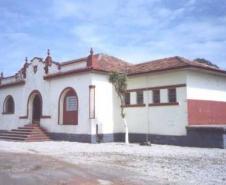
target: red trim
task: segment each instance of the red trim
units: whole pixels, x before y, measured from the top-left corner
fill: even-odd
[[[168,106],[175,105],[179,105],[179,103],[177,102],[174,102],[170,103],[150,103],[149,106]]]
[[[151,87],[143,88],[132,89],[128,89],[127,92],[134,92],[138,91],[153,90],[168,89],[172,88],[185,87],[186,87],[186,84],[176,84],[174,85],[160,86]]]
[[[95,85],[90,85],[89,88],[89,119],[95,119],[95,89]],[[93,89],[94,91],[94,108],[93,112],[94,110],[94,114],[92,117],[91,114],[91,110],[92,112],[91,107],[91,89]]]
[[[0,85],[0,89],[6,88],[14,86],[24,85],[25,83],[25,81],[23,80],[15,82],[14,82]]]
[[[74,91],[77,98],[77,112],[79,111],[79,101],[76,91],[71,87],[67,87],[61,91],[58,101],[58,123],[60,126],[60,101],[64,92],[69,90],[73,90]],[[62,125],[78,125],[78,121],[77,122],[77,124],[66,124],[62,123]],[[77,120],[80,120],[79,119],[79,114],[77,113],[78,115]]]
[[[28,116],[20,116],[19,119],[28,119]]]
[[[189,99],[188,102],[188,119],[189,125],[225,125],[226,123],[226,102],[219,101],[201,100],[197,100]]]
[[[14,112],[12,113],[8,112],[10,113],[6,112],[2,112],[3,115],[14,114]]]
[[[136,107],[145,107],[145,104],[131,104],[129,105],[124,105],[123,107],[127,108]]]
[[[41,119],[51,119],[51,116],[47,115],[43,115],[42,114]]]
[[[13,75],[5,77],[1,78],[4,79],[2,80],[12,78],[16,76],[17,75]]]
[[[51,119],[51,116],[47,115],[43,115],[42,114],[41,119]],[[28,119],[28,116],[20,116],[19,119]]]

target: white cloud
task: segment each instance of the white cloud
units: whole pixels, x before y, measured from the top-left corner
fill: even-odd
[[[4,56],[3,66],[4,70],[13,71],[19,65],[26,55],[30,56],[45,55],[45,49],[50,47],[54,52],[53,57],[57,59],[68,59],[77,57],[88,54],[89,47],[94,47],[95,52],[102,52],[117,56],[127,60],[131,62],[135,62],[176,55],[180,55],[192,59],[198,57],[203,57],[211,60],[223,66],[226,66],[223,62],[226,57],[225,47],[226,33],[226,16],[219,16],[212,18],[208,16],[196,16],[195,12],[200,8],[199,1],[195,0],[189,0],[176,6],[177,0],[172,4],[166,4],[166,1],[158,0],[146,1],[148,0],[111,0],[53,0],[49,7],[43,7],[42,14],[36,13],[29,15],[20,15],[20,13],[4,9],[4,15],[0,24],[5,29],[0,34],[0,43],[6,43],[4,47],[0,49],[1,56]],[[11,65],[4,61],[18,61]],[[0,16],[3,12],[1,11]]]

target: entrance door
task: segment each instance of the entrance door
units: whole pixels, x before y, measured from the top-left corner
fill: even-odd
[[[32,122],[34,124],[39,124],[40,122],[41,115],[42,109],[42,104],[41,99],[39,95],[35,95],[33,102]]]

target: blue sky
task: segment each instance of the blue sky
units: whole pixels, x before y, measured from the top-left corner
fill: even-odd
[[[106,53],[126,60],[133,63],[136,63],[169,56],[182,56],[190,59],[199,58],[205,58],[215,63],[221,67],[226,69],[226,0],[47,0],[0,0],[0,41],[1,45],[0,50],[0,71],[2,71],[7,75],[15,73],[22,65],[26,56],[31,60],[34,56],[45,57],[47,48],[50,48],[53,59],[57,61],[63,61],[77,58],[89,55],[89,48],[93,47],[95,52]]]

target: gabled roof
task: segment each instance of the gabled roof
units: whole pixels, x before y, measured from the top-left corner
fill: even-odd
[[[93,54],[95,55],[90,55],[87,57],[82,58],[65,62],[59,63],[61,66],[73,64],[79,62],[87,62],[87,66],[86,70],[92,70],[104,72],[111,72],[113,71],[126,73],[131,76],[132,75],[136,75],[146,73],[156,72],[176,69],[191,68],[195,68],[207,70],[226,74],[226,71],[223,70],[212,66],[194,61],[191,61],[182,57],[177,56],[160,59],[138,64],[132,64],[115,57],[104,54]],[[47,75],[47,78],[51,76],[57,76],[66,75],[60,72],[53,74]],[[70,74],[78,72],[84,72],[84,70],[78,69],[79,70],[75,69],[77,70],[68,71]],[[66,73],[67,75],[67,72],[63,72]]]
[[[132,64],[118,58],[104,54],[93,54],[93,51],[89,56],[77,59],[64,62],[52,62],[58,66],[59,71],[54,73],[50,73],[44,76],[44,79],[48,79],[57,78],[63,76],[81,73],[94,71],[101,72],[106,72],[106,73],[114,71],[122,73],[127,73],[129,76],[155,72],[165,71],[169,70],[190,68],[194,69],[201,69],[214,72],[221,73],[226,75],[226,71],[206,64],[195,61],[191,61],[182,57],[177,56],[166,58],[150,61],[144,63],[136,64]],[[86,66],[79,68],[73,68],[72,66],[70,70],[60,70],[61,67],[68,65],[72,65],[80,62],[84,62]],[[0,77],[0,81],[5,79],[8,77]],[[36,58],[43,62],[41,58]],[[12,76],[16,78],[16,75]]]

